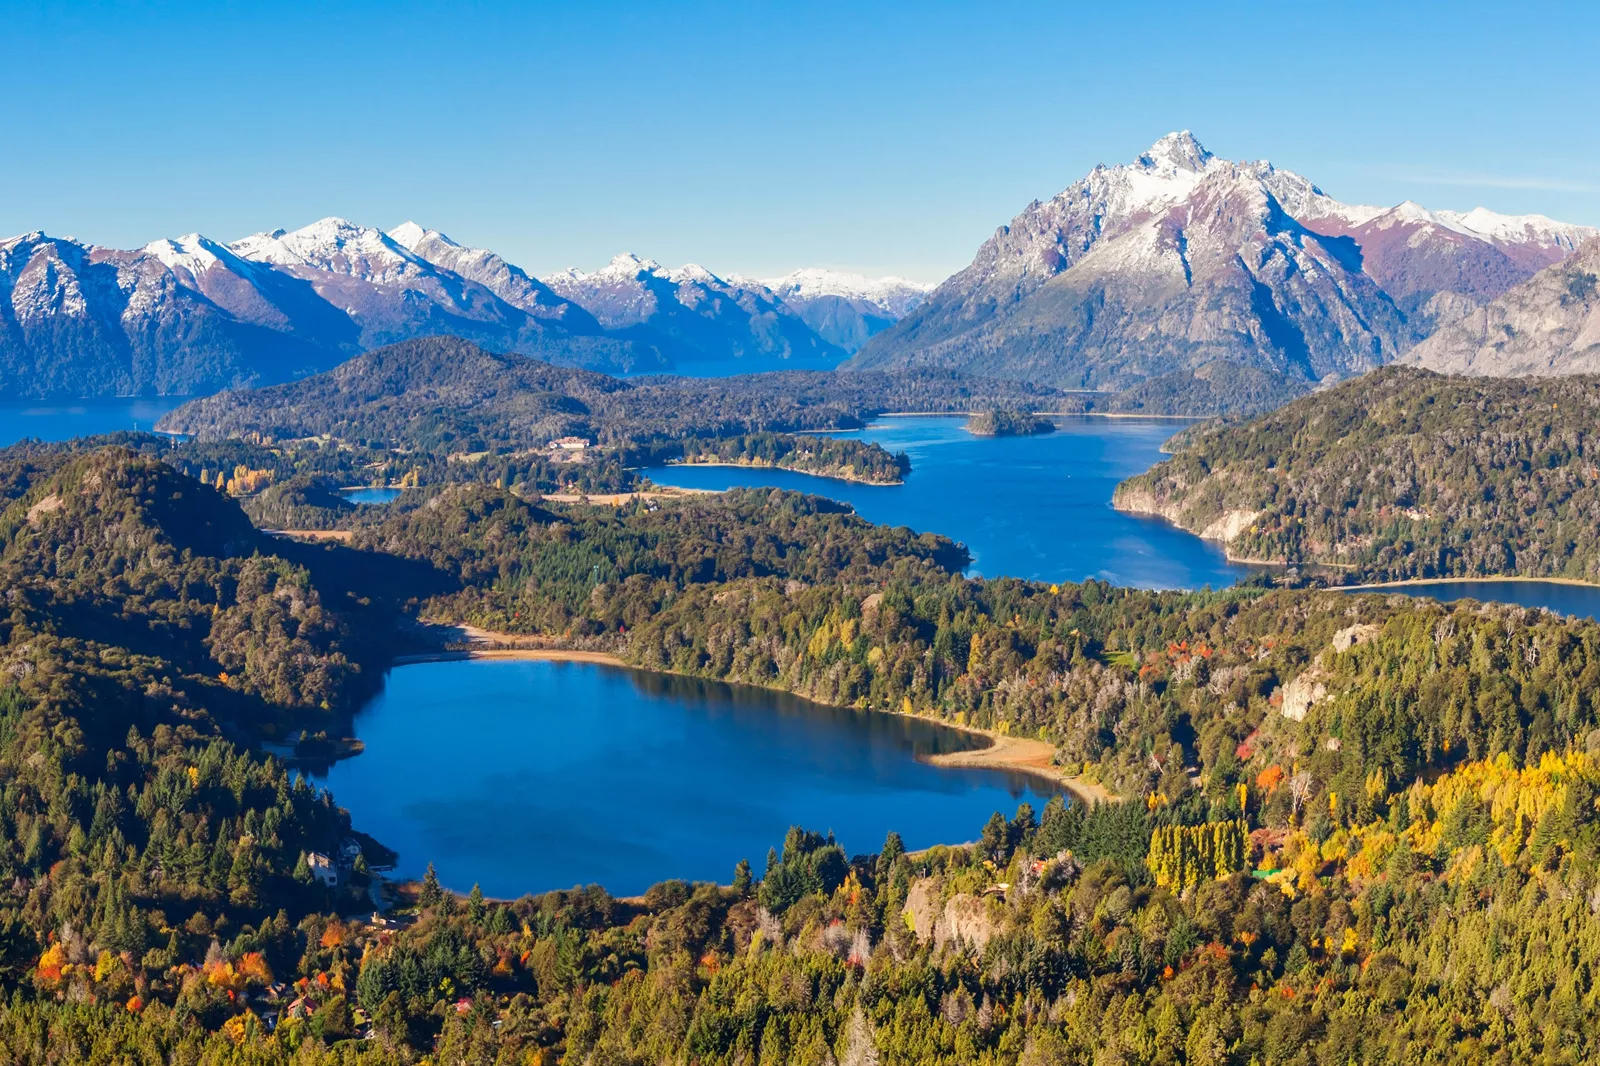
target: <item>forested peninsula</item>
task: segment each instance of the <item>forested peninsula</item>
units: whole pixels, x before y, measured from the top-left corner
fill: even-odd
[[[1411,368],[1389,367],[1299,399],[1253,421],[1187,432],[1175,445],[1178,454],[1118,486],[1113,503],[1123,510],[1159,515],[1192,532],[1224,543],[1231,558],[1310,568],[1314,577],[1334,583],[1503,576],[1600,580],[1600,376],[1518,379],[1449,377]]]
[[[185,404],[162,419],[159,429],[208,441],[323,442],[380,454],[366,461],[405,469],[418,461],[461,464],[467,469],[527,468],[541,463],[539,488],[557,488],[581,476],[575,468],[614,465],[598,478],[608,491],[627,491],[639,480],[627,467],[678,460],[768,465],[875,483],[899,481],[908,468],[904,458],[858,440],[795,435],[808,431],[857,429],[882,410],[966,411],[979,402],[1074,402],[1064,394],[1015,382],[974,379],[955,374],[920,374],[788,372],[716,379],[657,377],[625,380],[516,355],[493,353],[456,338],[436,337],[397,344],[361,355],[327,373],[271,388],[226,392]],[[422,474],[441,481],[439,470],[424,470]]]
[[[0,1011],[0,1040],[17,1061],[271,1063],[563,1062],[1004,1063],[1110,1062],[1583,1061],[1594,1057],[1600,774],[1600,626],[1539,611],[1259,587],[1191,594],[964,578],[965,550],[939,535],[873,526],[825,499],[768,490],[598,506],[536,502],[486,481],[436,484],[388,506],[341,512],[350,543],[310,545],[261,534],[227,492],[249,479],[230,471],[222,491],[183,471],[250,442],[131,440],[0,451],[0,555],[9,607],[0,639],[0,969],[12,997]],[[909,855],[893,834],[876,854],[850,855],[827,836],[796,828],[765,857],[729,864],[729,885],[664,883],[627,902],[596,887],[501,901],[446,893],[430,878],[386,920],[369,920],[366,863],[382,846],[258,742],[336,727],[419,631],[415,620],[476,623],[615,654],[641,666],[778,687],[847,706],[907,712],[1051,742],[1062,769],[1105,783],[1122,801],[998,813],[964,845]],[[359,857],[334,889],[310,862],[357,842]]]

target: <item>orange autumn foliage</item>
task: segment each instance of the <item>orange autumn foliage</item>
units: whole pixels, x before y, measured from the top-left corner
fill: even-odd
[[[65,972],[66,959],[65,948],[58,942],[53,944],[42,953],[37,965],[37,973],[39,977],[47,981],[59,981]]]

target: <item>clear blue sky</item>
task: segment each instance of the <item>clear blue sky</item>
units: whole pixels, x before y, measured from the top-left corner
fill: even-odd
[[[1221,156],[1273,159],[1348,201],[1533,212],[1600,226],[1600,4],[1011,4],[731,3],[409,4],[320,4],[0,4],[6,95],[0,102],[0,234],[38,229],[120,247],[195,230],[226,240],[335,213],[386,228],[410,217],[542,273],[570,265],[592,268],[624,248],[674,264],[694,260],[718,271],[768,274],[814,263],[935,280],[965,264],[978,244],[1031,199],[1055,194],[1097,162],[1125,162],[1166,131],[1187,127]]]

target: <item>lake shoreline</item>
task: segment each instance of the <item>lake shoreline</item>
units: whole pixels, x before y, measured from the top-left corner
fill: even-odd
[[[1118,801],[1118,797],[1102,785],[1060,771],[1052,764],[1057,749],[1046,741],[1012,736],[992,731],[899,712],[887,712],[938,724],[971,735],[985,738],[990,742],[988,747],[928,756],[923,760],[937,767],[1002,770],[1030,775],[1065,789],[1077,801],[1089,806]]]
[[[877,481],[835,473],[825,473],[807,470],[796,467],[765,463],[749,463],[718,461],[688,461],[679,459],[667,461],[661,465],[665,467],[697,467],[775,470],[855,484],[879,487],[901,486],[905,484],[903,479],[891,481]]]
[[[449,650],[399,655],[392,660],[391,667],[437,662],[468,661],[533,661],[576,662],[635,669],[639,668],[608,652],[561,648],[510,647]]]
[[[1356,585],[1326,586],[1331,591],[1368,591],[1424,585],[1465,584],[1483,583],[1488,584],[1521,583],[1532,583],[1596,589],[1600,589],[1600,583],[1569,578],[1549,577],[1496,576],[1465,577],[1418,578]]]
[[[1164,414],[1133,412],[1061,411],[1034,411],[1033,414],[1043,417],[1071,418],[1075,417],[1092,418],[1203,421],[1205,416]],[[923,417],[969,418],[977,412],[929,411],[925,412],[905,411],[886,411],[875,414],[872,418],[900,418]],[[860,432],[831,430],[821,432]]]

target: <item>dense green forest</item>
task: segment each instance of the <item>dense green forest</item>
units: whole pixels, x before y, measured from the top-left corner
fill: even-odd
[[[767,490],[602,507],[530,501],[488,482],[435,485],[385,508],[350,509],[348,546],[303,545],[259,534],[234,499],[139,447],[19,450],[1,460],[0,561],[8,597],[0,637],[0,1043],[8,1062],[181,1063],[1187,1063],[1592,1062],[1600,936],[1600,626],[1532,610],[1257,587],[1193,594],[962,578],[966,552],[942,536],[871,525],[824,499]],[[1122,801],[999,812],[964,844],[910,855],[892,834],[877,855],[848,856],[831,839],[796,827],[765,856],[729,856],[728,885],[664,883],[629,901],[595,887],[502,901],[450,895],[426,879],[390,920],[368,920],[363,858],[326,889],[310,863],[360,836],[343,811],[254,742],[324,725],[367,695],[414,617],[482,623],[615,652],[642,665],[789,689],[834,703],[901,710],[1054,743],[1062,768],[1106,785]],[[324,498],[283,490],[280,506],[334,509]]]
[[[991,407],[972,414],[964,427],[971,433],[982,436],[1026,436],[1052,432],[1057,427],[1049,418],[1036,415],[1030,411],[998,407]]]
[[[1193,532],[1223,541],[1234,558],[1320,567],[1337,582],[1502,575],[1600,580],[1600,463],[1594,430],[1600,423],[1600,379],[1591,376],[1527,379],[1459,378],[1392,366],[1309,396],[1252,421],[1187,434],[1174,457],[1119,485],[1115,503],[1124,509],[1159,514]]]

